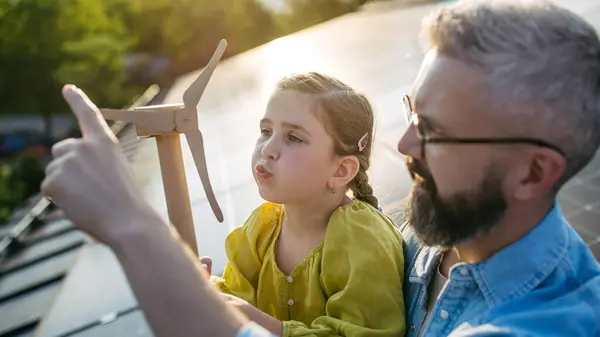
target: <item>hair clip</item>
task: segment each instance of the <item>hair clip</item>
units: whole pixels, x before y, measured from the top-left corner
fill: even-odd
[[[365,146],[364,142],[366,137],[367,137],[368,133],[365,133],[358,142],[359,153],[360,152],[362,152],[364,150]]]

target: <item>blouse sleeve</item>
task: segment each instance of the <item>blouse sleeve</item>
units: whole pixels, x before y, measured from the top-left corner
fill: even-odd
[[[405,311],[402,287],[404,275],[402,237],[391,221],[381,214],[374,214],[377,210],[365,209],[352,214],[352,218],[340,219],[337,224],[331,222],[323,249],[322,275],[322,287],[328,298],[325,310],[325,315],[317,318],[308,326],[296,321],[284,321],[284,337],[327,337],[331,336],[376,337],[393,337],[403,336],[405,331]]]
[[[226,239],[225,244],[226,253],[228,260],[222,277],[212,277],[212,282],[223,292],[240,298],[255,306],[256,306],[256,292],[259,275],[265,254],[273,238],[278,221],[280,210],[276,205],[267,203],[254,210],[242,226],[235,229],[230,233]]]

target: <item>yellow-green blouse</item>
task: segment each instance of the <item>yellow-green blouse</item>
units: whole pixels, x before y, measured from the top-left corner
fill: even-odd
[[[283,210],[281,205],[266,203],[255,210],[241,227],[236,228],[226,239],[226,250],[229,260],[222,278],[213,278],[215,284],[224,292],[245,300],[259,309],[283,322],[283,336],[371,336],[403,336],[405,329],[405,313],[402,288],[404,274],[402,242],[401,234],[389,219],[371,206],[355,199],[351,204],[339,207],[331,217],[324,240],[288,275],[282,274],[276,263],[276,242],[281,229]]]

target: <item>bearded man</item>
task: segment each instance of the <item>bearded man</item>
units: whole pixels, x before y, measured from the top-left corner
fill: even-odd
[[[600,143],[600,42],[594,28],[571,12],[545,1],[487,1],[459,1],[426,19],[424,32],[429,48],[411,95],[403,97],[403,106],[409,128],[399,142],[397,149],[406,156],[408,168],[415,182],[407,207],[405,232],[407,261],[405,283],[409,336],[596,336],[600,334],[600,267],[585,243],[566,221],[556,200],[558,190],[594,157]]]

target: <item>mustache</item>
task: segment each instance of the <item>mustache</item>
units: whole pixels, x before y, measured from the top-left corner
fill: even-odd
[[[406,166],[412,178],[415,179],[417,175],[418,176],[419,176],[425,180],[428,180],[432,179],[431,173],[426,169],[424,164],[420,161],[419,160],[409,156],[405,157]]]
[[[407,156],[405,160],[407,168],[412,179],[418,183],[413,187],[416,189],[421,189],[428,194],[429,194],[432,199],[437,199],[437,187],[435,183],[434,179],[430,171],[426,167],[424,163],[416,158]]]

